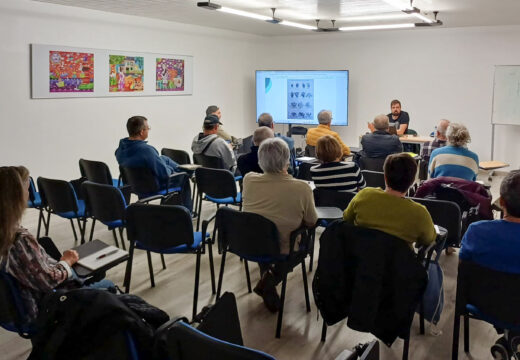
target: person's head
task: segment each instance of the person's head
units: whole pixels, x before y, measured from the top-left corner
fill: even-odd
[[[268,113],[263,113],[259,116],[258,121],[258,126],[261,127],[267,127],[272,129],[274,128],[274,124],[273,117]]]
[[[215,105],[210,105],[206,110],[206,116],[211,115],[216,115],[220,121],[221,117],[221,111],[219,107]]]
[[[208,135],[209,134],[213,134],[217,133],[219,125],[220,124],[218,116],[214,115],[209,115],[205,117],[203,124],[203,130],[204,134]]]
[[[319,138],[316,145],[316,157],[324,163],[328,163],[340,160],[343,154],[342,148],[338,141],[333,137],[329,135],[326,135]]]
[[[274,132],[270,128],[263,126],[258,128],[254,131],[253,138],[253,142],[255,146],[260,146],[263,141],[269,138],[273,138],[274,136]]]
[[[261,169],[266,173],[285,173],[289,167],[290,155],[289,148],[285,141],[279,138],[270,138],[263,141],[259,148],[258,155],[258,163]]]
[[[29,172],[25,167],[4,166],[0,168],[0,202],[0,255],[5,255],[13,242],[17,228],[21,219],[29,197],[28,189],[29,185]]]
[[[441,140],[446,140],[446,135],[447,129],[450,123],[450,121],[445,119],[441,119],[436,129],[436,137]]]
[[[446,133],[447,141],[449,145],[457,147],[463,147],[467,145],[471,140],[471,138],[468,129],[463,124],[455,123],[449,123]]]
[[[391,111],[392,115],[399,116],[399,115],[401,111],[401,104],[399,100],[396,99],[391,101]]]
[[[388,155],[384,163],[384,173],[386,186],[401,193],[406,193],[411,185],[414,183],[417,171],[417,165],[415,160],[407,153],[401,153],[395,154]]]
[[[317,117],[320,125],[330,125],[332,120],[332,112],[329,110],[322,110],[318,113]]]
[[[500,187],[500,203],[503,208],[505,208],[505,214],[520,219],[520,170],[516,170],[510,172],[503,180]]]
[[[133,116],[128,119],[126,127],[130,138],[135,139],[144,140],[148,138],[148,133],[151,128],[148,125],[146,117],[142,116]]]
[[[373,123],[375,129],[381,131],[387,131],[389,128],[389,120],[387,116],[383,114],[379,114],[374,118]]]

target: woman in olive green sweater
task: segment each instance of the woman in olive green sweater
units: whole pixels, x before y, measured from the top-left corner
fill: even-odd
[[[414,242],[427,245],[436,240],[436,233],[431,216],[425,207],[405,197],[409,188],[414,182],[417,170],[416,161],[406,153],[392,154],[387,157],[384,166],[386,189],[374,188],[366,188],[360,191],[353,199],[345,211],[343,217],[345,221],[357,226],[375,229],[397,237],[409,243],[411,248]]]

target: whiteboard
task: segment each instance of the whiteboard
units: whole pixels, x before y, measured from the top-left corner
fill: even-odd
[[[504,65],[497,65],[495,68],[494,80],[493,99],[492,124],[511,125],[520,125],[520,66]]]

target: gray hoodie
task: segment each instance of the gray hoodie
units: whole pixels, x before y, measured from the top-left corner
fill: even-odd
[[[234,153],[231,149],[226,141],[219,137],[215,134],[204,136],[203,133],[199,133],[193,140],[191,148],[194,154],[201,154],[211,140],[215,139],[207,148],[204,153],[204,155],[213,156],[221,158],[223,161],[225,168],[233,172],[235,171],[236,165],[236,161]]]

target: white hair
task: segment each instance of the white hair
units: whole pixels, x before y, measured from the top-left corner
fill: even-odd
[[[279,138],[270,138],[263,141],[260,146],[258,152],[258,162],[261,169],[266,173],[280,173],[289,166],[290,158],[290,153],[289,148],[285,141]]]
[[[446,136],[446,132],[448,127],[450,123],[450,121],[446,119],[441,119],[438,126],[437,125],[437,130],[441,136]]]
[[[317,117],[319,122],[319,124],[323,124],[326,125],[331,123],[332,119],[332,112],[329,110],[322,110],[318,113]]]
[[[261,126],[254,131],[253,137],[253,141],[254,145],[259,146],[265,139],[272,138],[274,137],[274,133],[271,128],[265,126]]]
[[[472,140],[471,139],[468,129],[463,124],[455,123],[450,123],[447,130],[446,134],[448,142],[448,144],[457,147],[463,147]]]
[[[373,123],[376,130],[387,130],[389,127],[389,120],[387,115],[382,114],[375,116]]]

